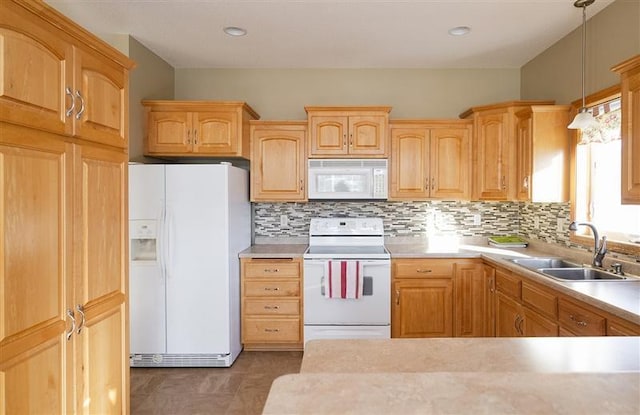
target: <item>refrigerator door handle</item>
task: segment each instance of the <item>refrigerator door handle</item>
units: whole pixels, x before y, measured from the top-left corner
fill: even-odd
[[[172,234],[171,230],[173,222],[173,219],[171,214],[171,210],[167,207],[165,210],[163,231],[164,243],[164,260],[166,273],[166,277],[170,279],[172,268],[172,251],[171,242]]]
[[[165,215],[164,200],[163,202],[163,206],[160,211],[157,221],[158,227],[156,237],[156,256],[160,270],[160,278],[164,280],[166,273],[166,266],[164,254],[164,246],[166,242],[164,237],[165,219]]]

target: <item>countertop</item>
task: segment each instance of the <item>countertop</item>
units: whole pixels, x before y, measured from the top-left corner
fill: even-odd
[[[582,338],[514,338],[349,340],[316,340],[307,343],[300,374],[287,375],[274,380],[263,414],[295,414],[304,413],[327,414],[453,414],[502,413],[537,414],[638,414],[640,410],[640,337],[586,337]]]
[[[240,251],[239,258],[295,258],[302,257],[308,246],[307,244],[255,244],[241,252]]]
[[[274,380],[262,414],[422,414],[629,414],[638,415],[640,408],[640,376],[636,373],[580,373],[576,374],[508,372],[473,373],[373,373],[369,374],[321,373],[286,375]]]
[[[560,373],[571,372],[595,373],[602,372],[640,372],[640,337],[561,337],[501,338],[444,338],[422,339],[389,339],[313,340],[306,343],[304,355],[300,373],[324,373],[423,372],[552,372]]]

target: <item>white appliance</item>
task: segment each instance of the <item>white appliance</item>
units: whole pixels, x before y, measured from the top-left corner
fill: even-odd
[[[390,255],[384,246],[384,232],[382,218],[315,218],[311,220],[309,235],[309,246],[303,257],[304,271],[304,342],[315,339],[390,338],[390,288],[391,272]],[[329,261],[357,261],[363,277],[362,296],[357,299],[327,298],[325,281],[329,276]]]
[[[153,367],[230,366],[241,351],[240,335],[239,252],[251,246],[251,210],[248,198],[248,172],[230,165],[216,164],[131,164],[129,168],[130,264],[130,366]]]
[[[308,161],[308,199],[387,199],[388,193],[388,168],[386,159],[313,159]]]

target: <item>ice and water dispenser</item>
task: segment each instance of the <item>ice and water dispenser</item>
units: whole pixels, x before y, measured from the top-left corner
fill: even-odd
[[[157,220],[131,220],[129,232],[130,234],[130,261],[140,263],[157,262]]]

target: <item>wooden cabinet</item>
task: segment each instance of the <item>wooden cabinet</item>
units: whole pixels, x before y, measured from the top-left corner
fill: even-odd
[[[570,106],[548,105],[533,105],[516,113],[516,161],[515,165],[516,175],[516,198],[519,200],[537,202],[565,202],[569,200],[569,141],[568,128]]]
[[[496,337],[517,337],[521,336],[534,337],[551,337],[558,336],[558,325],[555,321],[557,317],[557,297],[554,292],[525,280],[507,270],[497,269],[496,274],[496,291],[495,304],[496,324],[495,333]]]
[[[455,264],[454,321],[454,336],[459,337],[478,337],[487,336],[492,334],[492,330],[490,326],[490,312],[489,303],[491,299],[489,288],[491,283],[490,276],[487,275],[482,261],[470,260],[457,260]]]
[[[448,199],[469,199],[471,187],[470,182],[471,150],[470,146],[471,126],[469,121],[406,121],[393,121],[390,127],[391,133],[391,156],[390,199],[401,200],[406,199],[411,200],[431,198]]]
[[[612,316],[608,316],[607,321],[606,334],[609,336],[640,336],[640,325],[629,322]]]
[[[242,342],[246,350],[301,350],[303,342],[301,279],[302,277],[302,259],[275,259],[241,258],[241,332]]]
[[[453,333],[453,264],[451,260],[435,259],[430,260],[420,259],[398,259],[392,261],[392,337],[451,337]]]
[[[294,202],[307,200],[306,191],[306,162],[305,151],[307,122],[250,121],[251,147],[251,201],[275,201],[280,202],[289,201]]]
[[[472,198],[482,200],[515,200],[516,147],[515,140],[515,113],[531,105],[546,105],[553,104],[553,101],[514,101],[491,105],[471,108],[460,115],[461,118],[472,119],[474,123],[474,131],[472,143],[473,152],[472,175],[474,179],[472,185]]]
[[[68,30],[61,30],[60,27],[68,27],[68,21],[58,13],[33,1],[5,1],[3,5],[0,21],[0,40],[3,65],[1,66],[2,86],[0,93],[0,119],[32,128],[76,137],[121,148],[127,148],[128,102],[128,73],[122,70],[122,64],[131,68],[132,62],[111,49],[100,48],[100,54],[92,48],[97,39],[76,26]],[[47,13],[46,19],[34,20],[33,15]],[[29,82],[24,82],[25,77],[29,77]]]
[[[581,302],[571,300],[561,297],[558,308],[558,321],[562,330],[577,336],[600,336],[606,334],[606,319],[591,307]]]
[[[0,317],[0,413],[129,413],[127,192],[127,77],[133,63],[41,2],[17,0],[0,2],[0,26],[3,86],[0,101],[0,226],[8,243],[1,246]],[[72,96],[64,96],[67,88]]]
[[[260,118],[258,114],[244,102],[200,101],[178,101],[146,100],[143,103],[146,114],[145,155],[153,156],[241,157],[246,159],[250,159],[250,140],[249,121]]]
[[[305,107],[308,117],[309,138],[308,145],[308,158],[321,157],[366,157],[388,157],[389,148],[388,139],[388,115],[391,109],[390,107]]]
[[[486,312],[485,332],[484,336],[489,337],[495,337],[496,316],[495,309],[495,299],[496,295],[495,284],[495,279],[496,269],[492,266],[487,264],[483,264],[483,274],[486,281],[486,285],[485,300],[487,309]]]
[[[621,84],[622,125],[621,129],[622,147],[621,200],[623,204],[640,204],[640,55],[635,56],[615,66],[612,70],[620,74]]]

